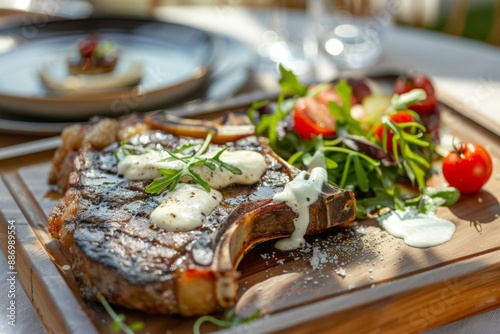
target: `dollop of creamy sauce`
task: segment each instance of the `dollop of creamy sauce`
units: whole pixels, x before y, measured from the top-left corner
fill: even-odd
[[[449,221],[438,217],[433,214],[422,214],[417,212],[416,208],[409,208],[404,211],[399,210],[393,211],[378,218],[379,225],[394,237],[402,238],[407,245],[419,248],[424,248],[436,246],[445,243],[451,239],[456,229],[455,225]]]
[[[219,158],[224,162],[239,168],[242,172],[241,176],[224,169],[218,169],[213,171],[202,165],[192,167],[201,177],[207,181],[212,188],[219,189],[226,187],[232,184],[243,184],[248,185],[256,183],[267,169],[267,164],[263,155],[254,151],[242,150],[238,151],[224,151]],[[118,163],[118,173],[128,179],[135,180],[144,180],[153,179],[161,176],[158,172],[158,168],[162,168],[174,170],[183,168],[184,163],[178,160],[170,161],[168,153],[160,151],[152,151],[141,155],[128,155]],[[199,157],[212,157],[218,152],[209,152]],[[181,181],[190,181],[188,179]]]
[[[296,249],[305,245],[305,241],[304,237],[310,220],[309,206],[317,201],[322,189],[323,183],[327,181],[327,171],[323,168],[317,167],[312,169],[310,176],[307,180],[305,171],[300,172],[292,181],[285,185],[283,191],[274,195],[273,200],[280,202],[285,202],[298,216],[294,220],[295,230],[289,238],[279,240],[275,245],[276,248],[283,251]]]
[[[162,176],[158,171],[158,168],[163,168],[173,170],[183,169],[183,162],[176,160],[173,161],[165,160],[171,158],[168,153],[161,151],[152,151],[147,153],[139,155],[128,155],[119,161],[117,166],[118,170],[118,174],[122,175],[126,178],[132,180],[149,180]]]
[[[204,166],[197,166],[194,168],[214,189],[220,189],[228,186],[232,184],[237,184],[250,185],[258,182],[268,167],[263,155],[255,151],[243,150],[237,151],[224,151],[219,159],[238,168],[243,172],[239,175],[231,172],[225,169],[213,171]],[[217,152],[213,152],[201,156],[213,157]]]
[[[155,225],[168,231],[188,231],[203,225],[207,216],[222,202],[222,194],[216,190],[234,184],[242,184],[249,185],[258,182],[268,167],[263,155],[254,151],[240,150],[242,151],[223,151],[219,160],[237,167],[242,171],[241,175],[236,175],[225,169],[212,170],[202,165],[192,167],[201,177],[207,181],[212,189],[208,192],[198,185],[184,183],[191,181],[189,178],[183,179],[172,192],[168,191],[164,196],[159,197],[160,204],[151,214],[150,218]],[[128,179],[135,180],[148,180],[162,176],[158,173],[158,168],[176,170],[184,168],[184,162],[177,160],[169,160],[170,156],[167,152],[157,151],[152,151],[141,155],[128,155],[118,163],[118,173]],[[218,152],[209,152],[199,157],[212,157]]]
[[[219,191],[212,189],[208,193],[200,186],[196,184],[189,184],[181,183],[171,192],[167,192],[161,199],[161,204],[153,210],[150,217],[153,222],[159,227],[167,231],[188,231],[196,228],[204,224],[206,217],[219,205],[222,200],[222,195]]]

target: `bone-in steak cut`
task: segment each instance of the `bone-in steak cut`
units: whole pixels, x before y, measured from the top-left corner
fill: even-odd
[[[130,120],[111,125],[102,125],[105,120],[85,128],[72,128],[64,133],[62,151],[56,154],[51,181],[68,186],[65,196],[55,207],[49,218],[50,231],[70,254],[73,260],[72,269],[85,297],[92,298],[98,290],[110,303],[151,313],[178,314],[189,316],[209,313],[221,307],[227,307],[235,303],[238,276],[236,268],[243,255],[257,243],[274,238],[290,236],[294,229],[293,219],[298,215],[283,202],[275,202],[272,197],[299,172],[276,156],[266,142],[255,137],[250,137],[228,144],[229,150],[252,150],[264,155],[268,167],[259,181],[252,185],[232,185],[219,190],[223,196],[222,202],[207,216],[204,224],[194,230],[169,232],[156,226],[150,219],[150,214],[158,205],[158,196],[144,192],[151,180],[128,180],[117,174],[117,162],[114,153],[125,127],[130,126]],[[318,233],[333,226],[351,222],[355,215],[355,200],[352,192],[325,185],[318,201],[309,206],[310,222],[306,234]],[[127,143],[140,147],[173,149],[194,140],[174,136],[163,132],[140,127],[140,134],[130,138]],[[89,137],[89,132],[99,136],[98,127],[106,129],[103,141],[95,143],[96,137]],[[77,137],[77,143],[69,143]]]

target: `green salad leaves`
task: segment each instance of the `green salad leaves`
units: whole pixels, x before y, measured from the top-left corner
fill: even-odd
[[[357,214],[358,218],[365,218],[380,208],[386,207],[394,209],[398,206],[411,205],[419,202],[425,192],[427,179],[431,174],[431,163],[435,155],[433,134],[429,133],[415,112],[408,110],[408,106],[425,99],[426,95],[422,89],[416,89],[401,95],[393,95],[386,110],[376,117],[369,114],[362,118],[354,116],[352,103],[353,99],[353,88],[344,80],[335,83],[325,83],[309,87],[302,84],[292,72],[280,65],[281,78],[280,80],[281,92],[276,102],[262,101],[255,102],[248,111],[249,118],[256,127],[256,133],[267,137],[272,148],[291,164],[303,169],[307,168],[313,160],[321,159],[328,173],[329,182],[333,185],[355,191],[358,209]],[[335,119],[335,135],[324,138],[320,135],[311,134],[310,139],[306,139],[296,131],[293,115],[296,102],[300,99],[313,99],[320,101],[319,95],[328,90],[338,98],[326,102],[329,115]],[[275,113],[259,113],[265,105],[271,106]],[[455,198],[458,193],[455,188],[449,188],[445,194],[448,198],[452,192]],[[440,203],[447,204],[444,198]]]

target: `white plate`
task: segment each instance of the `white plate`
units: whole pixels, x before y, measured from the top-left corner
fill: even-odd
[[[44,25],[18,26],[6,29],[0,31],[0,38],[8,38],[14,41],[12,49],[0,55],[0,108],[14,115],[23,115],[64,120],[80,120],[95,115],[116,115],[134,111],[143,111],[161,108],[194,92],[208,76],[216,54],[216,46],[211,35],[198,29],[171,23],[146,20],[122,19],[83,19],[50,22]],[[55,55],[63,55],[68,52],[68,48],[75,47],[78,40],[92,32],[99,32],[103,39],[114,41],[123,54],[132,56],[142,63],[142,78],[137,86],[110,91],[106,90],[87,94],[69,94],[51,91],[43,83],[38,74],[39,69],[54,60]]]
[[[186,107],[194,106],[193,102],[207,101],[211,104],[216,105],[237,93],[248,81],[251,68],[256,58],[256,55],[251,47],[237,40],[223,36],[217,35],[213,35],[216,45],[222,45],[219,55],[209,75],[198,88],[194,94],[190,94],[186,98],[163,105],[159,108],[150,108],[151,111],[159,109],[180,108],[187,102],[189,102]],[[43,119],[35,117],[2,112],[0,108],[0,130],[3,132],[31,135],[58,135],[64,128],[76,122],[73,120],[65,120]],[[83,117],[80,121],[85,121],[89,118]],[[126,106],[120,105],[123,109]]]

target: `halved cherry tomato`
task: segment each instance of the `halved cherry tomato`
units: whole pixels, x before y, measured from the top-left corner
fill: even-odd
[[[480,190],[490,177],[493,169],[491,157],[486,149],[482,145],[471,143],[462,143],[455,146],[455,150],[452,151],[444,158],[442,168],[443,174],[447,182],[452,186],[458,189],[462,193],[474,193]]]
[[[408,108],[420,114],[432,113],[436,110],[437,102],[433,85],[429,77],[425,75],[420,73],[411,74],[399,76],[395,82],[393,89],[394,93],[401,94],[405,93],[417,88],[423,89],[426,93],[427,96],[426,99],[416,104],[409,106]]]
[[[408,112],[400,111],[395,113],[387,115],[394,123],[405,123],[414,121],[414,117]],[[386,146],[388,151],[390,152],[393,150],[393,146],[392,141],[394,136],[392,131],[388,128],[386,138]],[[384,125],[381,123],[375,129],[374,134],[381,142],[383,139]]]
[[[307,97],[303,98],[299,98],[296,102],[293,113],[294,127],[295,131],[302,137],[309,140],[312,134],[317,135],[315,136],[321,135],[325,137],[335,135],[336,132],[335,127],[335,119],[329,112],[328,107],[326,104],[319,102],[312,98]]]

